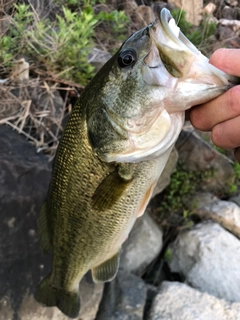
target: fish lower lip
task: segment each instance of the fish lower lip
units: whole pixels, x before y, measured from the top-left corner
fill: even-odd
[[[200,53],[198,49],[189,41],[181,31],[179,27],[176,25],[175,21],[170,12],[170,11],[165,8],[163,8],[160,13],[160,24],[163,29],[167,35],[169,35],[172,40],[183,50],[188,50],[188,51],[193,53],[198,54]]]
[[[169,10],[168,10],[165,8],[163,8],[160,13],[160,22],[162,26],[165,30],[166,32],[171,34],[174,38],[179,38],[179,34],[180,30],[175,23],[175,21]],[[173,21],[176,27],[177,31],[177,32],[173,30],[173,25],[171,28],[171,21]]]

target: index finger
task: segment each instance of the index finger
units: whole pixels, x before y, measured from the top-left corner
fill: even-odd
[[[227,73],[231,75],[238,76],[240,76],[240,49],[228,49],[222,48],[215,51],[210,58],[209,62],[218,68]]]

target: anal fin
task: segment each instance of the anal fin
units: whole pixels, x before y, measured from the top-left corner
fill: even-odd
[[[120,251],[118,253],[98,266],[92,269],[92,275],[94,282],[105,282],[113,280],[117,273],[119,266]]]
[[[52,240],[50,235],[47,217],[46,205],[46,201],[44,201],[40,210],[40,213],[38,219],[38,230],[40,242],[40,246],[43,253],[44,254],[45,254],[50,251],[51,251],[52,245]]]

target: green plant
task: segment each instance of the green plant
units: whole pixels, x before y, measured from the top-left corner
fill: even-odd
[[[170,183],[167,187],[162,194],[161,203],[159,209],[160,213],[168,214],[175,213],[181,215],[185,224],[189,225],[191,215],[196,207],[196,203],[192,202],[190,206],[186,203],[186,199],[189,199],[195,192],[201,183],[205,181],[214,175],[214,171],[211,169],[203,171],[205,172],[187,170],[186,166],[182,162],[178,162],[177,166],[172,175]]]
[[[234,173],[234,181],[231,183],[229,183],[228,188],[227,195],[228,197],[233,195],[238,190],[240,186],[240,165],[236,162],[235,161],[233,165]]]
[[[233,168],[234,167],[235,178],[239,183],[240,177],[240,164],[237,163],[239,162],[234,162]]]
[[[171,248],[168,247],[165,251],[164,254],[164,259],[168,262],[170,262],[172,259],[172,252]]]
[[[61,12],[53,23],[46,19],[40,20],[36,12],[31,10],[30,6],[20,4],[15,6],[15,10],[9,30],[6,34],[1,37],[0,44],[0,62],[4,69],[11,67],[12,63],[15,58],[26,57],[35,67],[41,67],[45,72],[47,76],[69,80],[85,85],[93,75],[94,69],[88,62],[88,56],[94,44],[95,29],[101,22],[108,21],[114,21],[120,29],[124,26],[124,22],[128,20],[124,13],[115,11],[108,13],[101,12],[95,15],[93,6],[97,1],[82,0],[82,6],[73,12],[66,6],[62,6]],[[68,0],[68,4],[76,4],[75,0]],[[98,1],[102,3],[105,1]]]

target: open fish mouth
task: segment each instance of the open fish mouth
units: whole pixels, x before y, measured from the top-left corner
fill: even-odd
[[[218,69],[209,63],[209,59],[198,50],[185,36],[177,25],[169,10],[163,8],[160,13],[159,19],[156,20],[153,24],[149,26],[149,33],[155,47],[158,51],[161,60],[170,75],[176,78],[189,77],[189,70],[194,70],[195,74],[200,74],[202,69],[205,74],[214,75],[225,85],[229,85],[229,82],[233,84],[239,84],[239,79],[235,77],[227,75],[222,71]]]
[[[199,54],[200,52],[185,36],[177,25],[169,10],[165,8],[163,8],[160,13],[160,17],[158,21],[157,22],[165,35],[164,35],[167,40],[168,45],[171,41],[174,42],[177,47],[176,49],[181,50],[183,50],[191,52],[195,54]]]

